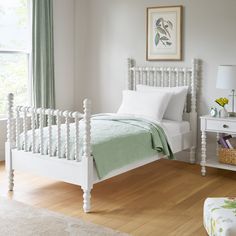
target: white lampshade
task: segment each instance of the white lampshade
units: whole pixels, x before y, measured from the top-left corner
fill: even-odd
[[[218,75],[216,87],[222,89],[236,89],[236,65],[220,65],[218,68]]]

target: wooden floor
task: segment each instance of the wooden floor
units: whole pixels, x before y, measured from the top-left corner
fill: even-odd
[[[0,164],[0,195],[34,206],[45,208],[71,216],[77,217],[134,235],[181,236],[189,235],[194,236],[206,235],[202,225],[202,210],[205,197],[228,196],[236,196],[236,172],[213,169],[208,168],[208,174],[205,178],[200,176],[200,166],[175,161],[161,160],[95,185],[92,194],[92,206],[93,212],[89,214],[84,214],[82,210],[82,192],[79,186],[53,181],[49,179],[23,173],[16,173],[15,182],[15,189],[14,193],[7,193],[7,177],[4,171],[4,163]]]

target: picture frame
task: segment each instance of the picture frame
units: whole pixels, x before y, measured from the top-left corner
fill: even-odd
[[[183,6],[179,5],[180,6],[170,6],[148,7],[147,10],[146,37],[146,60],[151,61],[157,61],[161,60],[166,61],[182,60],[182,18]]]

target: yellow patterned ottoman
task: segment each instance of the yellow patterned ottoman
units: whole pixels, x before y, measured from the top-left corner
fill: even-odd
[[[204,220],[204,226],[207,231],[208,235],[213,236],[236,236],[236,198],[209,198],[205,199],[203,216]]]

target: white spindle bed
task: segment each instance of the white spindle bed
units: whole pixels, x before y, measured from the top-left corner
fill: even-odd
[[[14,184],[14,170],[26,171],[30,171],[34,173],[81,186],[83,193],[83,208],[85,212],[90,212],[90,193],[94,184],[103,180],[128,171],[161,158],[161,155],[156,156],[114,171],[102,179],[98,179],[92,155],[91,140],[91,109],[91,104],[89,100],[85,99],[83,104],[84,108],[84,112],[73,112],[40,108],[25,107],[19,106],[15,108],[13,102],[14,98],[13,94],[9,94],[8,99],[8,117],[7,132],[6,153],[6,168],[9,174],[9,190],[12,191]],[[143,67],[135,66],[135,61],[128,58],[128,89],[135,90],[137,84],[143,84],[153,86],[180,86],[184,85],[189,86],[189,94],[186,103],[184,114],[185,119],[190,122],[190,132],[184,136],[181,142],[180,150],[190,148],[190,162],[195,163],[195,152],[197,141],[197,113],[196,109],[198,69],[198,60],[194,59],[191,67]],[[70,158],[70,150],[69,146],[70,136],[70,125],[71,119],[75,124],[75,137],[74,141],[75,145],[74,157]],[[83,136],[83,156],[79,160],[79,153],[80,149],[79,140],[81,133],[79,129],[79,122],[82,118],[86,126]],[[57,147],[56,158],[52,153],[52,127],[54,119],[56,121],[57,139]],[[59,158],[60,156],[62,142],[61,133],[61,127],[64,120],[65,122],[66,131],[65,154],[66,158]],[[44,146],[43,138],[45,134],[44,126],[47,126],[48,138],[48,145],[47,155],[43,154]],[[29,129],[32,133],[32,148],[29,150],[28,146],[27,133]],[[36,130],[39,129],[39,135],[40,149],[36,150]],[[23,131],[24,146],[23,151],[20,145],[20,135]]]

